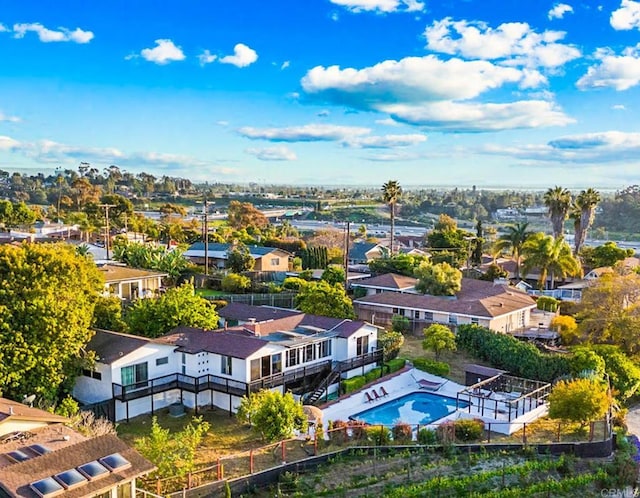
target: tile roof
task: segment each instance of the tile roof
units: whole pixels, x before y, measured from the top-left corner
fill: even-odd
[[[378,276],[359,280],[356,282],[352,283],[352,286],[357,286],[379,288],[403,290],[414,287],[417,282],[417,278],[391,273],[387,273]]]
[[[0,425],[4,423],[8,423],[15,420],[53,423],[60,422],[68,422],[67,418],[39,409],[30,407],[22,403],[4,398],[0,398]],[[3,434],[2,428],[0,428],[0,434]]]
[[[220,317],[230,320],[236,320],[247,321],[252,318],[259,322],[287,317],[302,314],[300,311],[294,310],[277,308],[265,306],[254,306],[242,303],[231,303],[217,311]]]
[[[104,435],[82,441],[34,458],[0,468],[0,485],[10,497],[38,498],[35,492],[29,487],[30,483],[79,466],[114,453],[119,453],[131,463],[131,467],[113,472],[102,478],[82,485],[74,489],[68,490],[64,493],[65,498],[74,498],[97,495],[119,484],[153,471],[155,467],[135,450],[129,447],[115,435]]]
[[[349,250],[349,259],[355,261],[367,261],[366,253],[379,246],[379,244],[374,243],[360,242],[356,242]]]
[[[245,359],[263,347],[267,346],[269,343],[255,336],[250,336],[234,330],[228,331],[205,331],[201,329],[186,327],[179,327],[161,337],[154,340],[159,343],[178,346],[178,350],[193,354],[204,351],[242,359]]]
[[[88,349],[96,352],[99,361],[104,364],[110,364],[122,357],[151,342],[149,338],[98,329],[87,345]]]
[[[104,265],[98,268],[104,276],[106,283],[118,282],[120,281],[144,278],[160,277],[167,276],[167,273],[163,273],[159,272],[122,266],[112,265]]]
[[[519,310],[534,307],[536,302],[526,293],[507,285],[463,278],[462,289],[455,298],[448,297],[388,292],[363,297],[354,301],[355,305],[380,305],[430,311],[452,313],[489,318],[493,318]]]

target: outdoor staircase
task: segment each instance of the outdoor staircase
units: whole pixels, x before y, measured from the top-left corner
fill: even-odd
[[[317,402],[322,396],[332,383],[333,384],[336,380],[338,380],[341,374],[340,369],[334,368],[321,382],[319,386],[306,398],[305,403],[311,405]]]

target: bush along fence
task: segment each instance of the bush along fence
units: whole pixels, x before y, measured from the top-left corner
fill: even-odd
[[[384,376],[400,370],[405,367],[405,359],[401,358],[397,358],[387,362],[380,367],[377,367],[371,370],[364,375],[355,376],[341,381],[340,385],[341,393],[344,394],[348,394],[357,391],[366,385]]]
[[[285,464],[305,461],[310,458],[355,448],[369,447],[384,448],[458,448],[467,451],[479,451],[483,448],[489,450],[516,450],[526,447],[536,448],[539,453],[561,454],[567,453],[585,457],[605,457],[611,454],[613,447],[613,438],[610,424],[605,420],[590,423],[578,441],[574,432],[563,431],[563,424],[558,424],[557,431],[540,433],[530,427],[535,423],[520,423],[518,431],[510,436],[495,432],[502,423],[487,424],[477,419],[460,419],[436,425],[411,425],[403,423],[392,425],[368,425],[358,421],[334,421],[325,432],[320,426],[318,433],[301,438],[289,439],[233,455],[221,456],[215,464],[180,477],[176,476],[152,481],[143,481],[143,488],[159,495],[190,491],[188,497],[206,496],[207,487],[225,480],[238,479],[276,469],[279,473]]]

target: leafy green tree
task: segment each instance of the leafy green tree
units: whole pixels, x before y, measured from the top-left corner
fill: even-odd
[[[304,413],[301,403],[296,401],[290,392],[283,394],[277,391],[263,390],[242,398],[236,415],[241,422],[250,424],[266,441],[273,442],[292,437],[296,430],[302,431],[306,429],[307,419]]]
[[[149,434],[134,441],[137,450],[158,468],[150,475],[154,479],[158,479],[175,476],[182,477],[196,469],[195,460],[196,452],[211,425],[200,417],[194,417],[179,433],[171,433],[168,428],[162,428],[154,415]]]
[[[383,332],[378,338],[378,346],[382,348],[384,360],[386,362],[392,359],[396,358],[403,344],[405,339],[402,333],[393,330]]]
[[[332,286],[324,280],[319,282],[310,282],[300,290],[295,299],[297,308],[305,313],[338,318],[355,318],[352,302],[346,294],[343,286],[339,284]]]
[[[329,283],[330,285],[341,284],[345,282],[345,273],[343,268],[334,266],[330,266],[324,270],[322,274],[321,279]]]
[[[121,237],[117,237],[114,242],[113,249],[113,259],[134,268],[138,268],[149,269],[167,273],[169,278],[172,283],[177,281],[179,277],[193,266],[183,257],[184,251],[182,248],[175,248],[171,250],[156,245],[137,242],[131,242],[126,239]]]
[[[498,279],[507,277],[509,273],[500,266],[498,264],[492,263],[487,269],[485,273],[479,279],[492,282]]]
[[[248,247],[242,243],[234,246],[228,251],[226,267],[235,273],[240,273],[252,270],[255,264],[255,260],[251,254]]]
[[[129,328],[130,333],[153,338],[160,336],[179,326],[187,326],[203,328],[211,331],[218,327],[218,316],[213,305],[209,301],[195,293],[193,285],[188,282],[179,287],[167,290],[165,294],[155,298],[138,299],[127,312],[125,316],[125,320]]]
[[[553,232],[553,237],[557,239],[564,235],[564,224],[567,219],[571,205],[571,193],[565,188],[558,186],[547,190],[544,195],[544,202],[548,209],[549,216],[551,220]]]
[[[417,291],[427,294],[438,296],[452,296],[460,291],[462,282],[462,273],[457,269],[451,266],[447,262],[432,265],[427,263],[421,264],[416,271],[415,275],[418,280],[415,287]]]
[[[471,248],[471,243],[475,237],[472,233],[458,228],[456,221],[452,218],[445,214],[441,214],[433,230],[427,236],[427,244],[432,251],[431,261],[434,263],[446,262],[452,266],[459,267],[465,264],[467,258],[470,254]]]
[[[438,361],[441,353],[444,351],[450,351],[452,352],[456,350],[456,341],[454,333],[446,326],[441,324],[434,324],[423,330],[424,338],[422,345],[423,349],[434,351],[436,361]]]
[[[235,293],[241,293],[245,292],[251,288],[251,278],[235,273],[230,273],[223,278],[221,283],[221,287],[224,292]]]
[[[391,255],[395,253],[394,249],[395,229],[395,211],[397,202],[402,195],[402,188],[397,180],[390,180],[381,186],[383,201],[389,206],[391,223],[390,224],[391,231],[390,240],[390,249]]]
[[[25,395],[35,394],[50,401],[55,399],[61,386],[66,379],[72,381],[75,377],[75,369],[83,355],[83,349],[94,333],[90,329],[96,300],[104,288],[104,279],[93,263],[86,258],[77,255],[73,246],[61,244],[23,244],[19,246],[0,245],[0,354],[0,385],[5,396],[18,399]]]
[[[411,277],[414,276],[415,271],[421,263],[428,262],[428,257],[426,256],[404,254],[400,253],[395,255],[375,259],[369,262],[368,265],[371,272],[377,275],[388,273],[394,273]]]
[[[611,345],[593,345],[592,348],[605,362],[605,371],[609,376],[610,381],[617,398],[623,402],[627,400],[636,393],[640,386],[640,367],[628,356],[623,353],[619,347]]]
[[[551,321],[550,326],[552,330],[556,330],[560,335],[562,344],[567,345],[574,344],[579,339],[578,328],[575,318],[569,315],[557,315]]]
[[[2,225],[6,228],[15,228],[21,226],[28,226],[33,224],[36,220],[36,214],[33,210],[29,209],[24,202],[16,202],[12,203],[6,200],[0,200],[0,225]]]
[[[618,247],[616,243],[612,241],[609,241],[604,244],[596,247],[582,247],[580,251],[580,256],[583,261],[585,266],[592,268],[613,267],[616,263],[634,255],[634,249],[626,249]]]
[[[582,269],[580,263],[574,256],[568,244],[564,241],[563,237],[555,238],[540,232],[531,236],[523,246],[523,253],[525,258],[522,269],[525,276],[535,269],[539,270],[539,284],[542,289],[546,284],[548,275],[550,275],[550,287],[554,288],[555,277],[564,278],[569,276],[577,277],[582,275]]]
[[[529,223],[517,223],[514,225],[510,225],[506,226],[507,232],[499,237],[494,246],[495,251],[499,252],[508,252],[516,261],[516,273],[515,278],[519,280],[520,276],[521,259],[523,247],[526,242],[532,234],[534,233],[528,230]]]
[[[605,360],[592,349],[588,347],[581,346],[573,348],[572,352],[573,354],[570,360],[570,364],[573,375],[578,375],[582,372],[587,371],[593,372],[600,377],[605,371]]]
[[[282,287],[285,289],[298,291],[308,283],[308,281],[298,277],[287,277],[283,282]]]
[[[269,223],[263,213],[253,206],[253,204],[247,202],[243,203],[234,200],[229,203],[227,217],[227,221],[230,226],[237,229],[248,228],[252,228],[260,230],[266,228]]]
[[[393,315],[391,321],[392,330],[399,333],[403,334],[409,331],[411,327],[410,321],[407,317],[400,315]]]
[[[122,301],[117,297],[112,297],[100,296],[95,303],[93,318],[92,327],[107,330],[119,332],[127,332],[127,325],[122,316]]]
[[[548,399],[549,403],[549,417],[553,419],[559,419],[569,422],[579,422],[582,428],[588,422],[602,419],[611,405],[611,400],[606,385],[601,381],[588,378],[581,378],[568,381],[559,381],[554,387]]]

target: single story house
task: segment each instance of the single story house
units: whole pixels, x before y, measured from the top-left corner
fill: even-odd
[[[375,259],[378,259],[383,257],[389,253],[389,249],[380,244],[364,242],[356,242],[349,248],[348,261],[349,265],[364,265]]]
[[[406,316],[412,324],[414,331],[419,331],[433,323],[443,323],[454,327],[461,324],[478,324],[499,332],[506,333],[529,327],[531,312],[536,306],[534,299],[526,293],[504,284],[463,278],[461,291],[454,297],[395,292],[385,292],[366,296],[354,300],[354,308],[359,319],[379,325],[390,325],[393,315]]]
[[[0,397],[0,496],[11,498],[39,498],[63,494],[74,498],[87,497],[115,498],[134,497],[138,494],[136,479],[155,470],[155,466],[136,451],[112,434],[88,437],[68,427],[68,419]]]
[[[268,271],[285,272],[289,270],[289,260],[292,255],[288,252],[278,248],[251,245],[253,246],[247,246],[250,254],[255,259],[254,271]],[[226,267],[227,256],[228,252],[233,248],[233,244],[223,243],[209,243],[206,256],[208,257],[210,266],[222,269]],[[205,245],[203,242],[193,243],[183,255],[192,262],[196,264],[205,265]]]
[[[351,287],[355,289],[359,288],[365,290],[367,295],[379,294],[383,292],[417,293],[415,286],[417,282],[416,278],[393,273],[388,273],[368,278],[364,278],[352,283]]]
[[[155,271],[126,267],[117,265],[110,264],[97,267],[105,278],[105,294],[112,296],[116,296],[124,300],[132,300],[141,297],[152,295],[158,291],[162,286],[162,279],[169,274]]]
[[[378,328],[366,322],[296,313],[289,314],[277,313],[271,318],[274,309],[245,305],[242,311],[234,304],[235,311],[226,313],[224,307],[220,312],[225,320],[239,322],[237,326],[211,331],[180,326],[157,340],[98,329],[87,348],[98,355],[94,369],[77,378],[73,396],[84,404],[105,403],[111,405],[109,411],[116,422],[178,403],[197,409],[203,406],[215,406],[235,413],[242,397],[261,389],[291,390],[309,403],[337,389],[340,379],[366,373],[383,358],[377,342]]]

